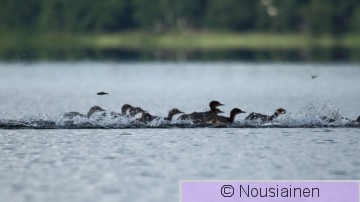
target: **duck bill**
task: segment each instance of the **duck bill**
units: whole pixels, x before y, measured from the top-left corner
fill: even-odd
[[[225,105],[220,103],[218,106],[225,106]]]
[[[239,113],[246,113],[248,112],[242,111]]]
[[[217,114],[224,113],[224,111],[221,111],[221,110],[217,112]]]

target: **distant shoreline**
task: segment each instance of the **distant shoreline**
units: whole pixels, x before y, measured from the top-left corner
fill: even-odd
[[[354,35],[348,35],[338,38],[331,36],[314,36],[302,34],[282,33],[241,33],[219,32],[200,32],[178,33],[174,32],[168,33],[153,33],[138,31],[130,32],[110,33],[76,34],[64,33],[44,33],[29,35],[26,33],[1,33],[0,44],[0,50],[23,48],[33,48],[37,49],[42,48],[82,49],[86,48],[97,49],[117,49],[140,50],[165,49],[190,51],[193,50],[228,50],[235,49],[258,50],[284,50],[297,49],[304,50],[312,48],[326,48],[339,47],[355,49],[360,49],[360,38]]]
[[[49,60],[53,61],[70,60],[102,60],[125,61],[237,61],[263,61],[322,62],[356,62],[360,61],[360,38],[350,35],[337,38],[330,36],[315,37],[310,35],[299,34],[269,33],[237,33],[223,32],[155,33],[136,31],[131,32],[111,33],[73,34],[67,33],[41,33],[37,34],[19,33],[0,33],[0,61],[34,61]]]

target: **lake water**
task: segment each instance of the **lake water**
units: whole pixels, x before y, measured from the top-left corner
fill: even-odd
[[[360,178],[360,128],[356,124],[349,127],[342,117],[353,119],[360,115],[360,66],[356,64],[300,64],[250,63],[98,63],[91,62],[54,63],[0,63],[0,118],[2,126],[11,126],[12,121],[24,122],[28,128],[36,128],[41,121],[53,121],[56,128],[66,128],[60,115],[68,111],[77,111],[86,113],[91,106],[98,105],[109,111],[120,111],[121,106],[126,103],[141,107],[156,115],[165,116],[170,108],[176,107],[187,113],[206,110],[210,100],[218,100],[226,105],[220,108],[227,113],[236,106],[247,112],[273,113],[276,108],[283,107],[288,112],[273,124],[248,123],[243,120],[246,114],[239,115],[231,128],[213,128],[209,127],[179,128],[176,120],[167,128],[103,129],[57,129],[47,130],[25,129],[0,129],[0,199],[8,201],[178,201],[178,180],[183,179],[253,179],[293,179],[297,180],[324,179],[330,180],[341,179],[355,180]],[[114,121],[110,118],[90,120],[97,128],[114,126]],[[323,121],[320,116],[333,116],[337,120],[330,124]],[[115,128],[129,127],[129,123],[124,120],[115,120],[120,122]],[[100,91],[106,91],[111,95],[99,96],[95,94]],[[160,127],[155,123],[141,127]],[[31,125],[35,119],[36,125]],[[312,79],[313,74],[318,78]]]

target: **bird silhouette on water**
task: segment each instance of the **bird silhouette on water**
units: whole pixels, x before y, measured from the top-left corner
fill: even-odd
[[[68,112],[64,114],[63,115],[64,118],[73,119],[73,118],[78,116],[79,117],[90,118],[93,114],[97,112],[105,111],[107,111],[98,106],[94,106],[92,107],[91,107],[86,115],[82,114],[78,112]]]
[[[247,112],[240,110],[242,109],[235,108],[233,109],[232,109],[230,113],[230,117],[226,117],[217,115],[212,122],[214,125],[225,126],[230,126],[234,121],[237,114],[245,113]]]
[[[177,119],[180,120],[189,120],[193,122],[195,124],[202,124],[211,122],[217,115],[218,114],[223,113],[225,113],[217,108],[217,107],[221,106],[225,106],[218,101],[211,101],[209,104],[210,110],[205,112],[194,112],[190,114],[186,114],[182,115]]]

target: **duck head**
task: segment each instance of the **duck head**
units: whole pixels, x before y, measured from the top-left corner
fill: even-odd
[[[286,110],[282,108],[280,108],[276,110],[275,113],[282,114],[286,114]]]
[[[220,106],[224,106],[224,105],[217,101],[211,101],[209,104],[209,106],[211,110],[212,111],[216,111],[216,108]]]
[[[103,111],[107,111],[98,106],[94,106],[92,107],[91,107],[87,115],[88,117],[92,115],[93,113]]]
[[[247,113],[246,112],[241,110],[242,109],[237,108],[233,108],[235,109],[232,109],[230,113],[230,117],[228,118],[230,118],[229,122],[232,123],[233,123],[235,118],[237,114],[243,113]]]
[[[242,113],[246,113],[247,112],[240,110],[242,109],[236,108],[235,108],[231,110],[230,115],[234,115]]]
[[[210,108],[213,107],[225,106],[222,104],[218,101],[211,101],[209,104]]]
[[[173,109],[171,109],[168,114],[169,117],[172,116],[183,113],[185,113],[176,108]]]

